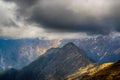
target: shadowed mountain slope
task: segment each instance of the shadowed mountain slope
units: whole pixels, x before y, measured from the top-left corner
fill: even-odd
[[[91,63],[93,62],[89,60],[87,56],[84,55],[84,51],[79,49],[77,46],[72,43],[69,43],[67,44],[61,48],[54,48],[50,49],[46,52],[47,53],[41,56],[36,60],[29,65],[24,68],[23,69],[19,71],[18,75],[16,76],[16,80],[64,80],[65,77],[71,74],[76,71],[81,67],[84,67],[90,64]]]

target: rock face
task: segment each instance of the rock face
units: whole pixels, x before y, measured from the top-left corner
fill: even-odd
[[[15,80],[64,80],[64,79],[66,76],[71,74],[76,71],[81,67],[84,67],[90,64],[91,63],[93,62],[89,60],[87,56],[84,55],[84,51],[79,49],[77,46],[72,43],[69,43],[67,44],[61,48],[54,48],[50,49],[46,52],[47,53],[41,56],[36,60],[29,65],[24,68],[18,72],[18,73]]]

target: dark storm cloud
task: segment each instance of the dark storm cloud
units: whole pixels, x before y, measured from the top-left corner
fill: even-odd
[[[120,22],[119,5],[120,1],[117,0],[117,4],[116,2],[115,4],[113,0],[108,1],[108,0],[95,1],[93,0],[72,0],[35,0],[5,0],[8,1],[14,1],[19,7],[18,12],[19,12],[18,16],[23,16],[28,18],[26,20],[31,23],[36,23],[42,25],[40,24],[44,25],[39,27],[42,27],[48,31],[71,32],[86,32],[92,34],[108,34],[112,31],[115,30],[120,31]],[[107,5],[106,7],[107,3],[109,3],[108,6]],[[87,4],[87,8],[86,6]]]
[[[120,31],[120,1],[118,0],[117,0],[115,5],[113,5],[112,10],[111,16],[111,20],[113,20],[114,26],[119,33]]]
[[[44,11],[40,10],[40,8],[38,9],[34,9],[33,12],[32,16],[28,19],[32,22],[36,22],[36,23],[44,25],[43,27],[42,25],[42,27],[47,29],[48,31],[51,30],[49,31],[55,30],[61,32],[85,32],[93,34],[108,34],[110,30],[108,29],[112,29],[109,27],[113,27],[111,25],[111,23],[106,24],[106,21],[99,21],[95,18],[94,17],[84,18],[80,17],[83,15],[81,13],[81,16],[77,15],[76,16],[73,12],[69,11],[65,11],[62,7],[62,10],[60,9],[53,11],[55,10],[51,11]],[[81,19],[86,19],[84,20]]]
[[[12,1],[16,3],[20,6],[22,7],[23,6],[30,6],[35,4],[38,0],[4,0],[7,1]]]

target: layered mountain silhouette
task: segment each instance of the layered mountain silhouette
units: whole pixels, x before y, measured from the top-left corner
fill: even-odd
[[[32,63],[20,70],[19,69],[15,76],[12,76],[15,78],[11,78],[8,80],[64,80],[66,76],[67,76],[73,73],[79,69],[80,67],[84,67],[94,62],[88,58],[84,53],[85,52],[77,47],[77,46],[70,42],[70,43],[67,44],[61,48],[53,48],[49,49],[46,53],[41,56],[36,60],[32,62]],[[4,77],[0,76],[0,80],[2,79],[3,80],[7,80]],[[12,74],[14,74],[13,72]]]

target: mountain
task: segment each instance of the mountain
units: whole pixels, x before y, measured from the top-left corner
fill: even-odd
[[[19,69],[27,65],[33,61],[41,55],[46,52],[46,50],[52,47],[57,47],[58,43],[59,44],[57,40],[44,40],[36,38],[37,39],[0,39],[0,71],[2,71],[6,70],[10,68],[14,68]]]
[[[115,63],[106,63],[99,66],[92,66],[90,67],[89,65],[89,68],[86,68],[82,69],[79,71],[67,77],[67,80],[120,80],[120,61],[119,61]]]
[[[61,45],[59,46],[63,46],[62,45],[71,41],[72,42],[79,47],[79,48],[84,50],[87,56],[97,62],[101,63],[101,64],[109,62],[115,62],[119,60],[120,58],[120,38],[119,36],[115,37],[111,36],[97,36],[95,37],[88,38],[82,39],[69,39],[63,40],[61,41]]]
[[[36,60],[32,62],[32,63],[20,70],[18,72],[15,80],[64,80],[64,79],[66,76],[71,74],[76,71],[81,67],[84,67],[92,63],[93,63],[84,53],[84,51],[80,49],[75,45],[73,43],[69,43],[67,44],[61,48],[53,48],[49,49],[46,53],[41,56]],[[4,78],[3,80],[5,80]]]
[[[67,42],[72,42],[79,47],[79,49],[85,50],[84,51],[85,55],[86,55],[91,59],[102,64],[108,62],[115,62],[119,60],[120,56],[120,37],[104,36],[96,36],[98,37],[94,37],[82,39],[74,39],[52,40],[48,40],[36,38],[34,39],[0,39],[0,71],[2,71],[6,70],[10,68],[20,69],[27,65],[36,59],[41,55],[47,51],[50,48],[54,47],[54,48],[59,46],[60,47],[64,46],[62,45],[69,43]],[[53,51],[54,51],[54,49],[50,50]]]

